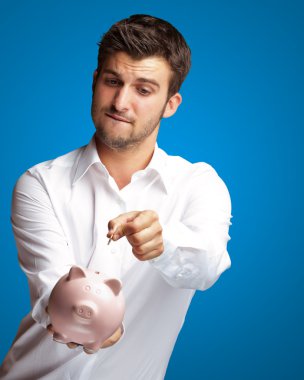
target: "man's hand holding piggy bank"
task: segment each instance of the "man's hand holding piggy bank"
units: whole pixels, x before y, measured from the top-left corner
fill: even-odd
[[[63,276],[56,284],[51,294],[47,311],[50,315],[51,323],[48,327],[48,331],[52,334],[55,341],[67,344],[70,349],[82,345],[86,354],[94,353],[100,348],[106,348],[116,343],[121,337],[124,331],[122,322],[125,308],[124,300],[121,291],[121,282],[116,279],[104,279],[99,274],[80,267],[74,266],[67,275]],[[111,240],[115,241],[125,236],[132,247],[132,252],[137,259],[143,261],[159,257],[163,252],[162,228],[159,222],[157,213],[151,210],[127,212],[108,222],[108,232],[107,237]]]
[[[80,343],[87,354],[94,353],[100,348],[105,348],[115,343],[120,337],[123,332],[123,327],[122,323],[125,309],[125,304],[121,289],[121,282],[117,279],[109,279],[103,278],[100,274],[77,266],[73,266],[68,274],[62,277],[57,283],[51,293],[47,310],[50,317],[51,323],[48,327],[49,332],[53,334],[53,339],[58,342],[68,344],[69,348],[77,347]]]

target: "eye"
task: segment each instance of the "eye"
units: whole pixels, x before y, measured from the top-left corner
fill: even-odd
[[[115,78],[105,78],[105,84],[106,84],[113,87],[118,85],[121,83]]]
[[[151,92],[151,91],[145,88],[140,87],[139,89],[138,87],[138,91],[141,95],[145,95],[146,96],[150,94]]]

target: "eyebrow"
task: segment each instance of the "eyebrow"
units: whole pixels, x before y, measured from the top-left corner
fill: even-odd
[[[160,87],[159,83],[155,80],[150,78],[140,77],[135,79],[137,80],[135,81],[145,83],[149,83],[153,85],[154,85],[159,88]],[[104,68],[103,73],[110,74],[112,74],[116,76],[121,79],[121,75],[117,72],[115,70],[109,69],[105,69]]]

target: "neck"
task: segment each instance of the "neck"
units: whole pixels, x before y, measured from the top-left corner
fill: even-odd
[[[108,171],[115,181],[119,189],[121,189],[130,183],[132,175],[137,171],[145,169],[149,163],[153,155],[156,141],[156,136],[151,135],[140,144],[134,147],[129,148],[125,150],[115,150],[110,148],[100,141],[95,134],[95,140],[98,154],[102,163],[104,164]]]

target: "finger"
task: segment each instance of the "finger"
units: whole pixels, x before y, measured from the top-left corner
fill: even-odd
[[[47,330],[50,335],[53,335],[54,333],[53,327],[52,324],[50,324],[47,326]]]
[[[90,355],[96,353],[96,350],[91,349],[84,347],[83,346],[83,350],[85,353]]]
[[[100,348],[106,348],[111,346],[115,344],[116,342],[109,338],[110,339],[108,339],[105,341],[103,343]]]
[[[130,233],[132,226],[130,229],[130,226],[126,227],[127,231],[126,236],[130,244],[134,247],[138,247],[147,243],[155,240],[155,244],[162,241],[162,229],[161,225],[157,222],[155,222],[150,226],[146,228],[145,228],[138,232],[134,233]]]
[[[73,349],[79,346],[79,344],[73,342],[69,342],[68,344],[67,342],[67,346],[71,349]]]
[[[142,246],[138,247],[133,247],[132,250],[133,253],[136,258],[141,261],[149,260],[157,257],[161,255],[164,251],[164,247],[162,241],[158,244],[151,244],[151,242],[149,242]]]
[[[122,328],[120,327],[119,327],[112,336],[105,340],[101,346],[101,348],[106,348],[113,345],[120,339],[123,332]]]
[[[134,254],[135,257],[140,261],[146,261],[154,259],[160,256],[163,252],[164,251],[163,248],[161,248],[148,252],[147,254],[141,255]]]
[[[124,230],[123,225],[134,219],[140,212],[138,211],[131,211],[133,212],[129,212],[122,214],[115,218],[109,221],[108,226],[108,232],[107,237],[116,240],[124,236]]]
[[[158,223],[158,217],[157,213],[151,210],[146,210],[141,212],[131,221],[130,221],[124,225],[124,232],[126,236],[139,232],[146,228],[150,228],[154,223]]]

